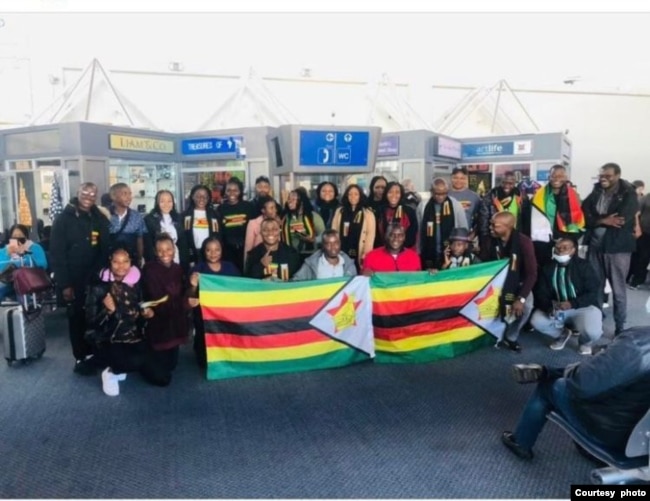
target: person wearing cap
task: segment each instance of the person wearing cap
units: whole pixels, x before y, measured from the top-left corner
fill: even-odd
[[[455,199],[449,196],[448,182],[442,178],[435,178],[431,185],[431,197],[427,202],[423,201],[418,208],[417,213],[419,228],[419,238],[420,254],[423,268],[430,270],[440,270],[444,259],[444,251],[453,228],[468,228],[465,212],[461,204]]]
[[[465,228],[454,228],[451,233],[449,239],[449,244],[446,248],[444,254],[444,259],[442,269],[449,269],[469,266],[481,262],[479,258],[468,249],[471,242],[469,231]]]
[[[451,182],[451,187],[449,191],[449,196],[457,200],[462,206],[465,211],[468,227],[471,231],[470,241],[476,233],[476,226],[478,222],[479,209],[481,200],[477,193],[473,191],[469,188],[469,181],[468,172],[466,167],[456,167],[452,169]]]

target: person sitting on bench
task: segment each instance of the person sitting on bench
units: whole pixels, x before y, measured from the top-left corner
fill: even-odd
[[[563,369],[555,369],[533,364],[514,366],[513,371],[516,380],[521,383],[537,382],[537,386],[524,408],[514,432],[504,431],[501,437],[503,444],[518,457],[529,460],[533,458],[533,447],[546,421],[546,415],[553,410],[594,443],[614,452],[624,451],[628,439],[634,427],[650,407],[650,325],[626,330],[601,352],[578,363],[570,365]]]

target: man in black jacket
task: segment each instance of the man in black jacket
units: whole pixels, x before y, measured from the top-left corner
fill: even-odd
[[[539,365],[537,372],[530,370],[524,372],[515,366],[513,371],[518,381],[522,383],[538,381],[537,387],[525,406],[514,432],[502,432],[502,443],[521,459],[533,459],[532,449],[546,421],[546,416],[551,410],[559,413],[573,426],[602,446],[617,452],[624,451],[630,434],[636,424],[648,410],[650,399],[650,326],[630,328],[617,336],[611,344],[596,356],[586,358],[583,362],[570,365],[563,369],[550,369]]]
[[[582,208],[585,216],[587,232],[584,241],[589,247],[587,258],[597,272],[600,283],[598,290],[598,302],[602,305],[606,278],[609,282],[613,293],[615,330],[616,335],[623,330],[626,319],[627,302],[626,279],[630,264],[631,253],[637,248],[634,235],[635,217],[638,207],[635,188],[629,183],[621,178],[621,167],[614,163],[607,163],[600,169],[599,180],[590,195],[583,201]]]
[[[92,183],[85,183],[80,186],[76,198],[72,198],[64,210],[56,219],[53,225],[50,244],[50,258],[59,301],[67,305],[70,338],[73,354],[76,360],[74,372],[84,375],[94,374],[96,368],[92,360],[92,348],[85,340],[86,325],[84,308],[86,288],[107,260],[110,243],[109,228],[109,220],[96,208],[97,186]]]
[[[593,343],[602,336],[602,312],[598,303],[597,291],[599,283],[591,265],[577,255],[575,239],[569,238],[560,238],[555,244],[552,253],[553,262],[543,267],[534,289],[534,293],[536,310],[531,317],[531,325],[539,332],[557,339],[549,346],[555,350],[562,350],[571,337],[572,333],[569,327],[576,329],[579,333],[579,354],[591,355]]]

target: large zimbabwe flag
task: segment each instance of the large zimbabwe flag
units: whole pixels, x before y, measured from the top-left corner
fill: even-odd
[[[215,379],[294,372],[343,366],[370,359],[374,354],[371,322],[371,306],[368,277],[284,283],[241,278],[200,275],[200,300],[206,335],[207,365],[207,379]]]
[[[494,338],[501,339],[505,325],[499,318],[499,298],[505,279],[508,261],[504,260],[443,271],[433,276],[427,272],[409,273],[382,273],[372,276],[371,289],[373,301],[373,323],[377,362],[396,363],[427,362],[445,358],[451,358],[494,342]]]

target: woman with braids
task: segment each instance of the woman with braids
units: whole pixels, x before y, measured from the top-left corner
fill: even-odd
[[[365,255],[373,249],[376,231],[376,220],[372,210],[366,207],[366,200],[362,190],[357,184],[351,184],[345,191],[342,197],[341,206],[336,211],[332,223],[332,229],[338,230],[341,240],[341,250],[354,259],[359,272]]]
[[[316,189],[316,197],[314,209],[321,217],[326,228],[330,230],[333,217],[336,210],[341,204],[339,200],[339,192],[337,186],[333,183],[329,181],[324,181],[319,184]]]
[[[282,221],[281,236],[283,242],[297,250],[301,255],[303,259],[315,251],[317,242],[325,229],[322,218],[318,214],[314,212],[311,204],[305,191],[299,189],[295,189],[290,192],[289,196],[284,208]]]
[[[388,226],[392,223],[398,224],[404,228],[405,234],[405,238],[404,247],[413,249],[416,244],[418,228],[418,223],[415,210],[405,204],[405,195],[403,186],[397,182],[389,182],[384,193],[384,199],[382,207],[377,215],[377,228],[378,240],[384,244]]]

